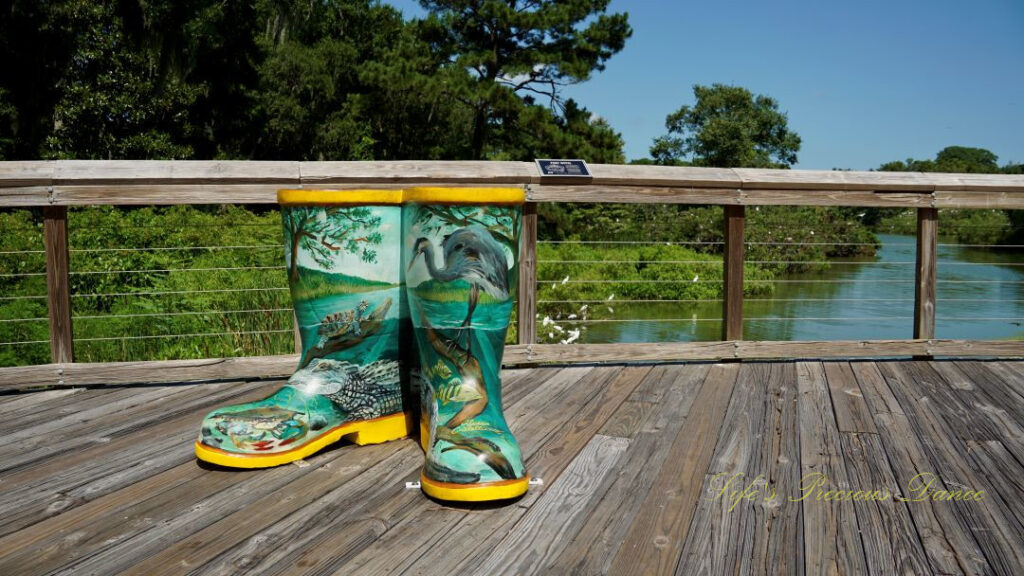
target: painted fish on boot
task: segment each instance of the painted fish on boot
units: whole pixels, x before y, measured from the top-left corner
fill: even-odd
[[[428,321],[421,311],[421,323],[425,331],[429,342],[438,354],[455,366],[464,387],[470,387],[473,395],[479,394],[479,397],[466,403],[461,410],[444,424],[434,430],[433,443],[443,440],[452,445],[441,450],[442,453],[454,450],[462,450],[471,453],[505,479],[513,479],[517,477],[512,465],[497,444],[484,438],[476,436],[471,437],[461,434],[455,430],[460,425],[481,414],[488,404],[488,397],[484,383],[484,378],[478,361],[454,340],[447,338],[430,326]],[[435,401],[432,394],[429,400],[432,405]],[[472,397],[467,390],[467,395]]]
[[[498,474],[502,479],[513,479],[517,477],[511,463],[502,453],[500,447],[491,441],[481,437],[467,437],[442,427],[437,433],[437,439],[445,441],[453,445],[440,450],[443,453],[454,450],[464,450],[476,456],[482,462],[486,464]]]
[[[481,368],[478,361],[465,349],[458,345],[457,341],[445,337],[432,327],[421,309],[420,314],[422,326],[425,330],[428,341],[437,353],[443,358],[449,361],[457,370],[462,387],[470,389],[459,394],[465,397],[476,398],[467,402],[444,426],[453,430],[463,423],[481,414],[486,407],[489,401]]]

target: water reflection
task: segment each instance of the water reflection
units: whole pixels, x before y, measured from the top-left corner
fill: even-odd
[[[841,259],[818,271],[787,276],[774,283],[775,291],[769,298],[746,298],[744,335],[747,340],[824,340],[903,339],[912,337],[916,244],[913,236],[879,234],[882,245],[875,258]],[[979,339],[1024,338],[1024,254],[1019,250],[989,250],[959,246],[939,245],[936,338]],[[590,324],[583,341],[592,343],[718,340],[721,332],[721,302],[684,303],[618,303],[615,318],[629,321]]]

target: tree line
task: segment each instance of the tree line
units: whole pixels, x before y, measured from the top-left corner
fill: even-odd
[[[622,48],[631,33],[627,14],[607,13],[608,0],[531,1],[463,0],[422,0],[428,16],[406,21],[394,7],[369,0],[259,0],[252,2],[201,0],[110,1],[64,0],[43,3],[6,0],[0,5],[0,159],[76,158],[87,159],[280,159],[303,160],[494,159],[583,156],[594,162],[623,162],[621,135],[577,102],[562,98],[560,87],[586,79]]]
[[[562,94],[564,86],[586,81],[624,47],[632,34],[628,13],[609,13],[610,0],[419,0],[427,15],[407,20],[394,7],[372,0],[258,0],[251,2],[212,0],[57,0],[45,2],[0,1],[0,158],[349,160],[444,159],[530,160],[540,157],[579,157],[595,163],[624,163],[622,135],[597,114]],[[666,116],[666,134],[654,140],[649,157],[633,162],[675,165],[787,168],[795,164],[801,143],[776,99],[735,85],[694,85],[692,102]],[[885,162],[880,170],[1020,172],[1021,164],[998,165],[996,155],[981,148],[949,147],[934,159]]]

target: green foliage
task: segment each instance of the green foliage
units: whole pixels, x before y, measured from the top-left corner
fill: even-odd
[[[672,205],[589,204],[542,204],[539,208],[541,237],[553,240],[583,240],[634,241],[638,239],[670,243],[685,243],[701,253],[721,254],[724,240],[721,208]],[[879,242],[872,232],[858,219],[857,214],[845,209],[814,207],[766,207],[749,207],[746,212],[746,260],[762,262],[757,266],[778,273],[802,272],[809,268],[800,262],[823,261],[829,258],[874,254]]]
[[[511,9],[507,2],[479,1],[474,5],[508,20],[494,22],[456,13],[455,3],[431,3],[436,12],[423,21],[404,21],[395,8],[369,0],[218,2],[211,0],[155,0],[150,2],[59,0],[43,3],[14,2],[0,23],[0,158],[150,158],[342,160],[497,158],[531,159],[536,156],[573,156],[604,163],[621,159],[622,137],[586,109],[557,98],[558,85],[584,80],[622,46],[629,33],[625,15],[604,15],[607,1],[523,2]],[[500,37],[498,44],[483,50],[480,45],[460,42],[492,27]],[[538,105],[529,97],[550,87],[553,107]],[[442,22],[461,22],[459,30],[448,30]]]
[[[598,245],[568,243],[564,244],[541,244],[538,248],[538,300],[558,301],[595,301],[586,311],[595,319],[612,317],[617,300],[653,300],[666,299],[703,300],[720,298],[722,294],[722,260],[720,256],[698,252],[690,247],[671,244],[659,245]],[[579,304],[575,302],[544,304],[540,310],[541,316],[564,316],[578,310]],[[749,263],[745,268],[745,277],[751,280],[765,280],[773,278],[773,273]],[[747,283],[743,289],[747,295],[771,294],[771,283]]]
[[[655,140],[650,152],[656,163],[669,165],[690,164],[697,166],[730,167],[787,168],[796,163],[801,141],[798,135],[788,130],[786,114],[779,111],[777,101],[765,95],[754,95],[745,88],[720,84],[710,86],[694,85],[693,91],[696,101],[693,106],[685,105],[666,118],[667,134]]]
[[[45,260],[42,230],[42,214],[38,211],[16,210],[8,212],[0,212],[0,295],[0,342],[46,342],[41,344],[13,345],[0,345],[0,366],[46,363],[50,361],[48,317],[46,298]]]
[[[187,110],[194,100],[195,89],[171,79],[162,80],[154,73],[158,64],[152,54],[133,46],[125,31],[124,20],[113,3],[75,0],[57,4],[50,14],[52,25],[60,30],[61,35],[73,35],[70,43],[68,67],[58,80],[55,89],[59,94],[53,107],[53,131],[44,139],[42,156],[49,158],[188,158],[192,151],[184,142]]]
[[[126,209],[110,207],[72,209],[69,214],[70,277],[76,361],[126,361],[144,359],[194,358],[290,353],[293,349],[291,302],[281,258],[283,242],[278,211],[255,212],[237,207],[186,207]],[[5,274],[44,273],[41,215],[25,211],[1,212],[0,275],[0,343],[48,340],[45,275],[9,277]],[[0,365],[50,362],[48,344],[0,345]]]
[[[593,71],[602,69],[609,58],[622,49],[631,32],[626,14],[605,14],[609,0],[511,0],[421,0],[421,5],[431,13],[425,24],[426,35],[440,52],[448,56],[452,69],[473,71],[473,76],[451,85],[450,96],[472,111],[472,137],[468,153],[471,159],[484,158],[491,131],[497,132],[494,139],[507,142],[515,132],[501,129],[508,124],[501,119],[518,115],[522,102],[516,95],[523,92],[550,98],[553,105],[559,101],[558,91],[561,86],[586,80]]]
[[[262,133],[255,156],[270,158],[286,157],[290,151],[300,151],[303,160],[335,159],[365,160],[403,158],[436,158],[454,155],[459,145],[457,137],[462,129],[454,123],[467,121],[455,110],[452,103],[440,97],[442,79],[433,77],[443,63],[417,35],[418,26],[403,22],[399,13],[389,6],[362,1],[318,3],[297,3],[286,11],[287,19],[277,22],[260,41],[267,55],[257,72],[260,76],[254,113],[261,119]]]
[[[523,106],[516,108],[516,114],[508,114],[501,118],[501,132],[504,136],[491,153],[493,159],[530,161],[537,158],[581,158],[593,163],[621,164],[626,160],[622,151],[624,143],[620,134],[612,128],[608,122],[580,106],[572,99],[565,101],[562,116],[557,115],[549,108],[530,104],[533,98],[525,98]]]
[[[939,210],[939,234],[954,242],[970,244],[1018,244],[1024,242],[1024,211],[1014,210]],[[934,160],[917,160],[910,158],[904,161],[892,161],[879,166],[881,171],[916,171],[923,172],[1020,174],[1024,169],[1021,164],[1007,164],[1002,167],[998,165],[998,156],[986,149],[960,146],[949,146],[938,152]],[[877,220],[876,227],[879,231],[912,234],[916,233],[916,215],[910,210],[899,214]]]
[[[993,245],[1005,242],[1013,226],[1007,210],[976,210],[940,209],[938,220],[940,237],[959,243],[983,245]],[[874,229],[880,232],[887,233],[913,235],[917,233],[917,215],[915,210],[905,210],[881,219]]]
[[[904,161],[894,161],[883,164],[878,170],[885,171],[908,171],[962,173],[998,173],[1002,172],[997,163],[998,157],[987,149],[958,146],[949,146],[938,152],[934,160],[917,160],[910,158]]]

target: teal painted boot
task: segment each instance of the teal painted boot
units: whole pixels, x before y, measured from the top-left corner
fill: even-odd
[[[401,368],[400,320],[401,190],[336,191],[283,190],[279,194],[285,231],[286,255],[290,289],[300,329],[302,352],[299,368],[279,391],[262,401],[219,408],[204,418],[195,450],[198,459],[219,465],[244,468],[270,467],[302,459],[345,437],[359,444],[377,443],[405,437],[410,431],[407,370]]]
[[[403,254],[408,302],[421,368],[421,439],[426,457],[420,480],[424,492],[437,499],[453,501],[486,501],[513,498],[525,494],[529,483],[518,444],[507,426],[502,410],[500,371],[504,342],[515,297],[523,194],[521,189],[422,188],[406,190],[403,220]]]

